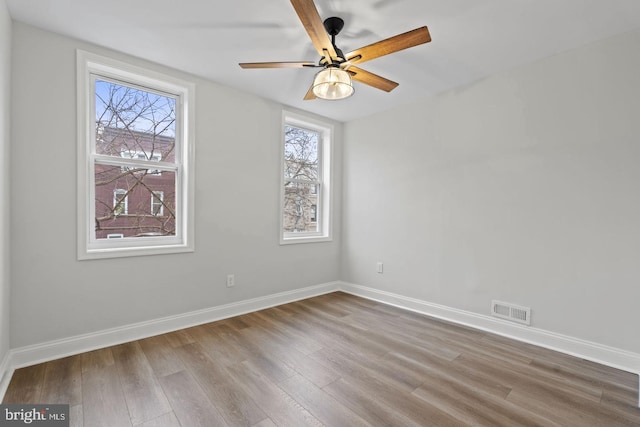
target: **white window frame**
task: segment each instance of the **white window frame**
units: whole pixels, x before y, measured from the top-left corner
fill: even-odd
[[[195,85],[188,81],[86,51],[77,50],[77,122],[78,158],[77,175],[77,217],[78,227],[77,256],[79,260],[190,252],[194,252],[194,179]],[[158,162],[158,170],[176,172],[176,232],[174,236],[161,236],[150,238],[131,238],[95,239],[95,177],[94,173],[97,155],[95,151],[95,88],[94,83],[96,76],[153,92],[170,95],[176,98],[176,113],[178,117],[176,129],[176,163]],[[108,159],[102,158],[101,163],[110,162],[116,167],[136,163],[131,159],[112,157]]]
[[[284,110],[282,116],[281,132],[280,167],[280,216],[279,232],[281,245],[304,243],[324,242],[333,241],[332,218],[333,193],[331,184],[332,172],[334,125],[330,123],[295,112]],[[319,165],[318,170],[318,181],[309,181],[310,184],[317,183],[317,209],[316,214],[318,231],[312,232],[284,232],[284,223],[285,183],[292,182],[284,177],[285,126],[291,126],[310,130],[318,133],[320,138],[318,150]]]

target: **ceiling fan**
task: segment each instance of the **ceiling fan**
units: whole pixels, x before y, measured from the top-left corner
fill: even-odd
[[[343,29],[344,21],[338,17],[330,17],[323,22],[318,12],[313,0],[290,0],[317,51],[321,58],[318,63],[308,61],[240,63],[240,67],[247,69],[270,68],[295,68],[318,67],[323,69],[317,73],[311,86],[303,99],[308,100],[318,98],[334,100],[346,98],[353,94],[352,79],[384,91],[389,92],[397,87],[398,83],[362,69],[354,65],[412,47],[430,42],[431,38],[427,26],[422,27],[391,37],[344,54],[335,44],[335,37]]]

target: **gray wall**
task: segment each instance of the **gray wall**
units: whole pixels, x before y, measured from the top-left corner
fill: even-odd
[[[117,54],[111,56],[196,82],[196,253],[84,261],[76,261],[76,47],[105,55],[103,49],[15,22],[13,36],[13,70],[11,203],[12,249],[11,344],[13,348],[187,312],[337,280],[339,271],[340,209],[336,202],[334,242],[279,246],[278,231],[282,106],[217,84]],[[341,167],[339,162],[335,165],[336,201],[340,200]],[[236,274],[236,288],[225,288],[227,273]],[[340,150],[341,125],[337,123],[336,148]]]
[[[12,22],[7,9],[5,0],[0,0],[0,65],[0,122],[0,255],[0,363],[10,348],[10,341],[9,337],[10,331],[10,275],[9,271],[10,255],[9,242],[10,231],[9,208],[10,204],[9,183],[10,176],[9,171],[10,111],[10,78]]]
[[[11,205],[11,348],[25,346],[336,280],[343,280],[486,315],[492,298],[531,306],[536,327],[640,353],[635,327],[640,296],[640,191],[640,143],[640,84],[639,32],[631,33],[547,59],[429,99],[344,125],[344,169],[338,154],[334,184],[344,183],[344,195],[337,186],[335,236],[331,243],[278,246],[280,116],[282,106],[213,83],[117,54],[109,55],[194,81],[197,85],[196,172],[196,253],[90,261],[76,261],[75,177],[75,48],[106,54],[103,49],[14,22],[12,38],[12,87],[11,201],[6,194],[7,168],[2,169],[3,206]],[[0,286],[3,306],[0,350],[7,351],[7,275]],[[8,152],[8,97],[2,97],[3,153]],[[226,289],[225,274],[236,273],[237,287]],[[375,274],[375,261],[385,262],[385,274]],[[5,239],[0,249],[5,266],[9,254]],[[8,57],[8,37],[3,37],[2,58]],[[8,71],[2,70],[3,90],[8,91]],[[6,231],[7,212],[1,212],[2,226]]]
[[[343,280],[488,316],[491,298],[532,307],[533,326],[639,353],[640,347],[637,330],[640,293],[640,93],[640,32],[633,32],[531,64],[442,95],[344,125]],[[384,275],[376,274],[376,261],[384,261]]]

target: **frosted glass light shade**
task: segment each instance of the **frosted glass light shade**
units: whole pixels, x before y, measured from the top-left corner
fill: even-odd
[[[337,100],[346,98],[352,95],[354,91],[350,74],[342,69],[334,67],[328,67],[317,73],[314,79],[313,88],[313,92],[316,97],[329,100]]]

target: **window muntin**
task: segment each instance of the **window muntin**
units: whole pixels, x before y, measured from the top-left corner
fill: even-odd
[[[193,153],[189,146],[192,142],[194,85],[178,79],[78,50],[78,121],[79,125],[78,208],[79,215],[78,254],[79,259],[193,251],[193,200],[191,188],[193,177]],[[115,190],[126,190],[126,197],[120,201],[114,199]]]
[[[331,198],[330,187],[330,170],[332,127],[333,126],[294,114],[285,112],[283,126],[281,222],[281,244],[331,240],[330,205]]]
[[[121,150],[121,157],[127,159],[147,160],[154,161],[158,162],[162,160],[162,154],[158,152],[153,152],[147,153],[143,151],[129,150]],[[150,174],[159,175],[161,174],[161,171],[157,169],[149,169],[145,171]],[[129,167],[123,167],[123,171],[129,170]]]

